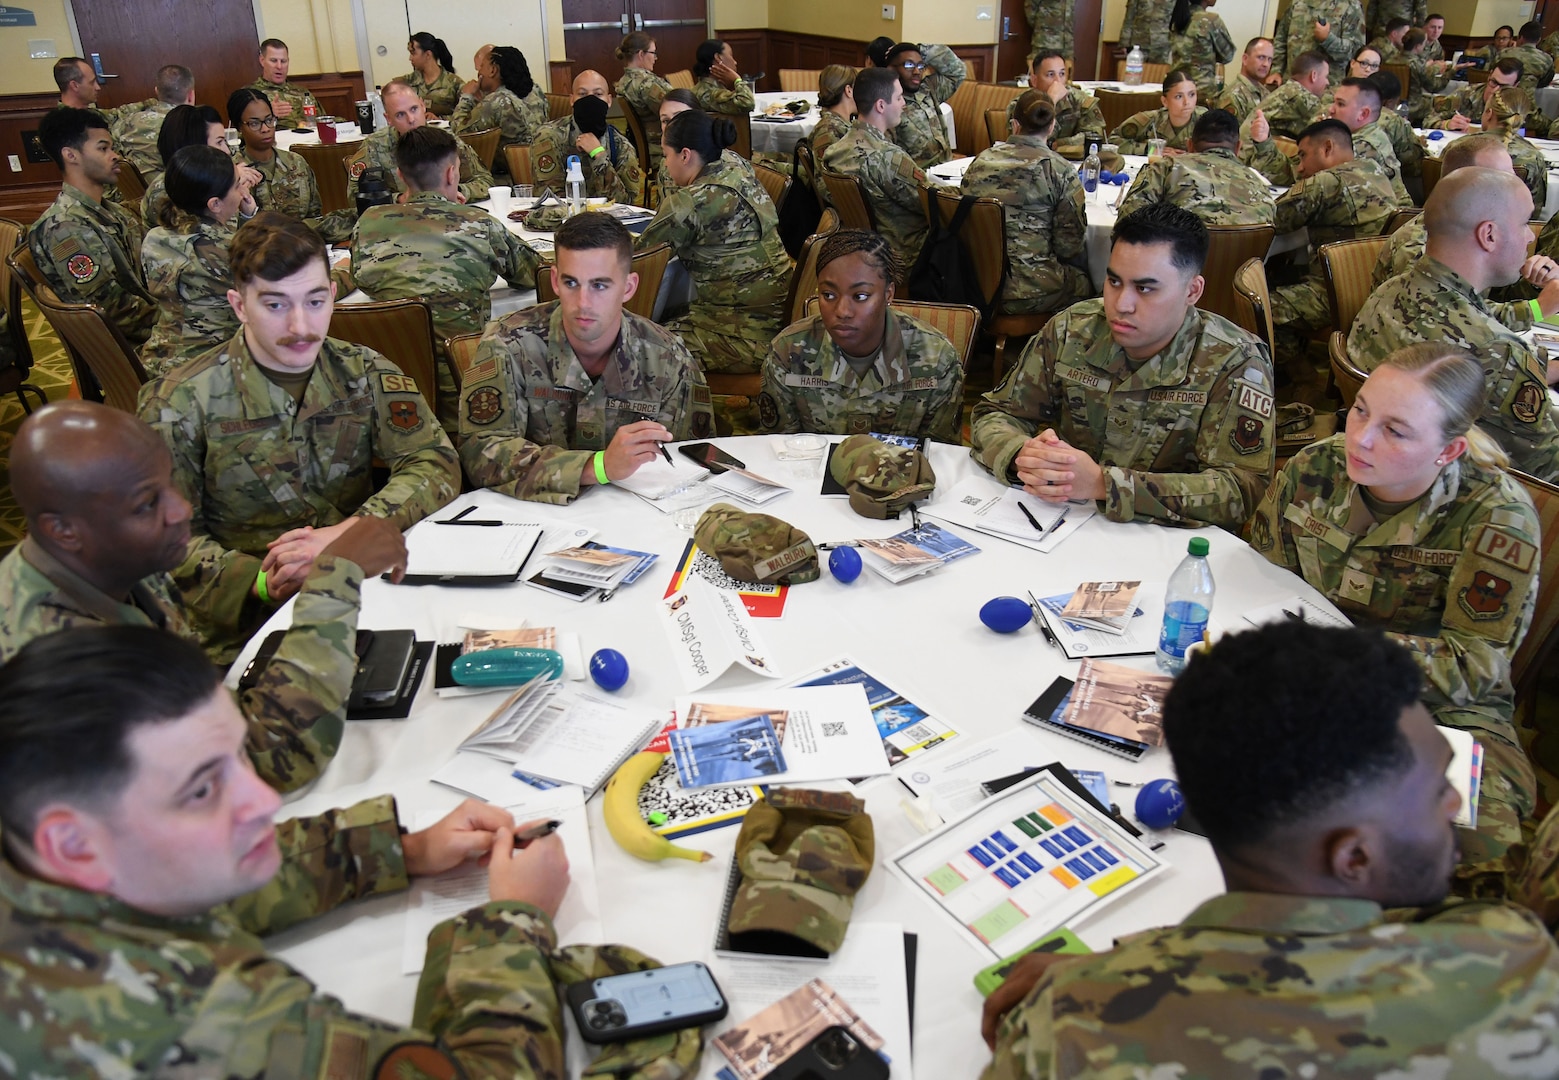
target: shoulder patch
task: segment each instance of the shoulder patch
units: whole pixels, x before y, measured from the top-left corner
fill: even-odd
[[[349,166],[349,175],[351,179],[355,181],[361,178],[368,166],[367,160],[360,158],[351,162]]]
[[[1536,560],[1537,552],[1536,546],[1495,529],[1484,529],[1475,548],[1475,553],[1511,567],[1521,573],[1530,572]]]
[[[472,424],[483,425],[492,424],[503,413],[501,392],[495,387],[485,386],[472,391],[466,399],[466,417]]]
[[[1512,415],[1519,421],[1526,424],[1534,424],[1540,419],[1544,411],[1547,390],[1532,380],[1523,380],[1512,395],[1510,407]]]
[[[711,404],[712,400],[711,392],[706,384],[695,384],[692,388],[692,399],[695,404],[706,405]]]
[[[417,401],[397,400],[389,403],[388,416],[390,425],[397,430],[408,434],[419,430],[423,427],[424,421],[420,414]]]
[[[381,392],[387,393],[418,393],[418,388],[413,378],[404,374],[398,373],[383,372],[379,374]]]
[[[557,161],[556,157],[550,154],[543,154],[537,157],[535,165],[535,172],[542,174],[550,174],[556,170],[557,165]]]
[[[1263,450],[1264,440],[1261,420],[1249,415],[1238,415],[1235,420],[1234,428],[1230,435],[1231,443],[1238,453],[1245,455],[1253,454]]]
[[[1236,398],[1237,407],[1247,410],[1263,418],[1270,417],[1273,407],[1273,396],[1243,382],[1237,382],[1238,390]]]
[[[1512,586],[1509,580],[1499,577],[1485,570],[1474,572],[1472,584],[1458,592],[1458,604],[1469,617],[1476,621],[1488,621],[1500,619],[1507,613],[1507,598]]]
[[[70,256],[66,263],[66,269],[74,281],[81,285],[95,278],[101,267],[88,255],[83,252]]]
[[[772,430],[778,426],[780,420],[777,404],[772,396],[768,392],[764,392],[759,395],[757,401],[760,423],[766,430]]]

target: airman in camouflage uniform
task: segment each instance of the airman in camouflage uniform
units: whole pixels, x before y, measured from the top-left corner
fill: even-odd
[[[620,428],[647,418],[660,422],[677,440],[708,437],[714,431],[710,395],[701,369],[678,337],[648,320],[624,311],[616,350],[599,379],[588,376],[566,336],[560,306],[556,301],[510,315],[489,326],[462,388],[459,435],[461,459],[473,484],[519,498],[557,504],[571,503],[581,490],[581,476],[596,451],[605,450]]]
[[[543,125],[537,132],[531,146],[531,158],[536,190],[546,185],[559,192],[566,191],[567,157],[573,155],[580,157],[585,179],[587,197],[603,197],[611,201],[634,205],[641,204],[644,188],[645,175],[630,140],[609,126],[601,143],[604,152],[592,157],[577,146],[581,134],[577,121],[571,116]]]
[[[1406,63],[1406,54],[1397,42],[1382,34],[1368,42],[1367,47],[1376,51],[1380,56],[1382,65],[1389,63]]]
[[[1309,272],[1302,282],[1273,289],[1271,296],[1279,363],[1295,361],[1305,355],[1308,332],[1330,325],[1332,315],[1318,252],[1323,244],[1359,237],[1376,236],[1383,232],[1397,204],[1390,182],[1373,161],[1356,156],[1303,178],[1277,199],[1275,225],[1279,235],[1307,228],[1311,255]]]
[[[848,134],[829,147],[822,163],[823,169],[855,177],[860,182],[877,221],[878,230],[889,239],[903,260],[912,266],[925,240],[929,227],[920,200],[920,190],[927,186],[924,173],[908,154],[871,125],[857,119]]]
[[[458,135],[497,127],[501,132],[499,142],[491,168],[494,176],[508,176],[504,147],[511,145],[529,145],[540,127],[550,121],[550,107],[542,90],[538,87],[523,99],[507,87],[501,86],[482,97],[479,103],[474,95],[463,93],[450,120],[452,130]]]
[[[352,515],[382,517],[404,530],[451,500],[461,488],[457,454],[410,377],[369,348],[326,337],[300,402],[270,379],[251,356],[244,329],[226,343],[148,383],[140,394],[140,414],[165,439],[173,455],[175,482],[193,506],[191,547],[174,577],[191,605],[212,628],[201,630],[213,650],[241,645],[243,612],[270,541],[294,528],[332,526]],[[389,482],[375,491],[372,466],[376,459],[390,468]]]
[[[411,86],[423,100],[427,111],[442,118],[450,116],[458,104],[463,84],[461,79],[453,72],[441,69],[438,77],[430,85],[419,70],[414,69],[410,74],[402,76],[398,81],[404,82]]]
[[[533,288],[543,260],[531,247],[485,210],[456,203],[437,191],[411,192],[405,203],[371,207],[360,218],[353,243],[351,269],[355,283],[376,300],[412,298],[426,301],[432,313],[436,341],[482,331],[491,318],[491,288],[497,275],[517,289]],[[440,344],[436,373],[438,388],[436,414],[447,431],[456,430],[459,391],[450,360]]]
[[[697,290],[689,314],[671,322],[667,328],[678,334],[706,372],[751,373],[759,370],[769,343],[785,323],[789,282],[795,268],[778,235],[778,213],[764,188],[748,173],[718,160],[708,165],[693,183],[663,199],[655,218],[634,242],[640,250],[667,242],[692,278]]]
[[[1214,102],[1214,107],[1227,111],[1243,122],[1258,108],[1266,109],[1266,102],[1273,92],[1264,84],[1255,82],[1241,71],[1226,81],[1223,91]]]
[[[113,136],[116,151],[134,165],[147,185],[162,174],[164,165],[157,147],[157,141],[164,120],[175,105],[158,100],[143,110],[134,113],[114,125]]]
[[[1299,133],[1315,120],[1322,106],[1322,100],[1299,83],[1289,80],[1274,89],[1262,100],[1259,107],[1270,128],[1271,135],[1297,139]],[[1250,130],[1253,114],[1247,114],[1242,121],[1241,139],[1242,147],[1251,147],[1254,143]],[[1241,160],[1247,160],[1242,148]]]
[[[721,152],[720,160],[724,166],[742,170],[756,183],[756,174],[752,163],[749,159],[742,157],[729,148]],[[681,185],[677,184],[662,160],[657,176],[656,184],[662,203],[671,194],[681,189]]]
[[[1190,306],[1177,334],[1161,352],[1144,361],[1132,361],[1113,339],[1102,300],[1087,300],[1057,315],[1029,344],[1001,384],[981,398],[971,414],[972,457],[1002,481],[1015,480],[1014,460],[1026,441],[1050,427],[1065,442],[1092,456],[1103,467],[1106,493],[1102,512],[1112,521],[1148,520],[1168,524],[1214,524],[1237,530],[1268,485],[1273,460],[1272,369],[1264,345],[1222,317]]]
[[[252,167],[260,173],[262,180],[252,191],[258,209],[276,211],[302,220],[314,228],[329,242],[343,241],[350,237],[353,225],[352,211],[336,211],[324,216],[316,178],[307,162],[298,154],[275,146],[270,162],[260,162],[251,157],[246,146],[241,146],[234,154],[235,162]]]
[[[291,105],[293,111],[287,120],[295,125],[303,121],[305,107],[312,106],[319,112],[318,104],[311,92],[304,86],[287,81],[280,84],[272,83],[262,76],[246,87],[266,94],[273,104],[284,101]]]
[[[1401,175],[1405,177],[1422,176],[1422,162],[1425,150],[1412,125],[1393,109],[1384,109],[1376,122],[1387,137],[1393,152],[1401,168]]]
[[[1471,730],[1485,747],[1484,778],[1478,806],[1476,840],[1463,841],[1461,874],[1471,879],[1503,869],[1504,850],[1523,841],[1521,822],[1534,812],[1536,785],[1533,771],[1514,729],[1510,661],[1530,625],[1536,599],[1539,523],[1529,495],[1500,468],[1479,466],[1466,454],[1444,466],[1425,495],[1395,512],[1371,506],[1367,491],[1348,478],[1344,435],[1338,434],[1301,450],[1282,470],[1258,508],[1248,530],[1252,546],[1272,562],[1299,574],[1358,625],[1380,628],[1409,650],[1425,673],[1424,703],[1443,725]]]
[[[1176,128],[1171,121],[1168,109],[1163,107],[1137,113],[1123,120],[1113,134],[1112,139],[1117,145],[1121,155],[1146,155],[1149,149],[1148,142],[1152,139],[1164,139],[1166,148],[1188,150],[1191,136],[1197,120],[1208,110],[1199,104],[1194,110],[1191,117],[1183,126]]]
[[[1440,71],[1430,72],[1424,53],[1420,50],[1404,54],[1403,60],[1409,68],[1409,85],[1404,88],[1409,109],[1409,119],[1415,124],[1423,124],[1429,116],[1433,107],[1434,95],[1445,88],[1453,75],[1450,67]]]
[[[1422,27],[1426,21],[1428,12],[1427,0],[1369,0],[1368,30],[1371,36],[1384,36],[1389,22],[1399,18],[1407,22],[1414,27]]]
[[[145,342],[157,317],[157,302],[145,287],[139,262],[143,233],[137,217],[120,205],[97,201],[67,181],[56,199],[27,231],[27,243],[43,277],[65,301],[96,303],[118,325],[133,346]]]
[[[1329,59],[1329,83],[1334,86],[1344,78],[1349,60],[1366,41],[1363,13],[1359,0],[1294,0],[1286,15],[1287,21],[1286,32],[1275,33],[1275,70],[1288,71],[1290,62],[1302,52],[1314,50],[1323,54]],[[1314,36],[1317,19],[1327,19],[1327,37],[1318,41]]]
[[[996,198],[1003,203],[1008,256],[1008,274],[1001,293],[1000,310],[1005,313],[1032,313],[1059,309],[1095,294],[1087,263],[1085,194],[1074,166],[1047,147],[1044,136],[1020,134],[981,152],[965,173],[960,186],[965,195]]]
[[[1552,82],[1555,72],[1555,58],[1532,43],[1522,42],[1501,52],[1494,60],[1509,58],[1517,60],[1522,65],[1522,72],[1517,85],[1529,94],[1534,94],[1537,89],[1547,86]]]
[[[360,148],[348,161],[348,201],[355,208],[358,180],[367,169],[376,168],[382,171],[390,190],[400,192],[406,189],[397,172],[395,152],[401,135],[392,127],[388,125],[365,138]],[[460,193],[469,203],[486,199],[494,180],[492,173],[477,157],[474,150],[463,140],[457,140],[460,165]]]
[[[627,66],[615,87],[615,93],[625,108],[631,108],[642,126],[649,151],[649,160],[643,164],[647,172],[659,169],[663,155],[659,109],[664,97],[672,88],[669,82],[647,69]]]
[[[827,109],[820,111],[819,122],[809,137],[813,162],[820,164],[827,149],[850,132],[852,122]],[[817,193],[822,206],[827,204],[820,177],[803,176],[798,171],[797,182],[808,182]]]
[[[1372,293],[1358,313],[1348,338],[1348,356],[1363,369],[1372,371],[1391,351],[1424,340],[1465,347],[1483,364],[1489,384],[1488,403],[1479,422],[1510,456],[1514,467],[1544,479],[1559,478],[1559,432],[1547,392],[1544,367],[1530,347],[1497,320],[1488,302],[1467,280],[1427,254],[1406,274],[1393,278]]]
[[[1266,178],[1252,168],[1240,162],[1230,147],[1216,146],[1204,150],[1175,156],[1164,156],[1148,162],[1139,172],[1118,211],[1120,217],[1152,203],[1168,202],[1195,213],[1207,225],[1232,225],[1272,223],[1275,217],[1275,208]]]
[[[738,115],[750,113],[756,104],[751,84],[738,78],[734,87],[729,89],[711,75],[706,75],[695,82],[692,92],[700,107],[707,112],[726,115]]]
[[[234,285],[227,253],[237,222],[222,224],[206,218],[196,219],[181,212],[174,227],[158,226],[147,233],[141,256],[148,290],[159,304],[157,322],[139,355],[149,377],[156,377],[173,366],[193,358],[230,339],[240,326],[226,295]]]
[[[1211,106],[1223,87],[1217,71],[1218,64],[1229,64],[1235,59],[1236,49],[1226,25],[1217,13],[1194,6],[1184,34],[1171,34],[1171,66],[1186,72],[1196,82],[1199,101]]]
[[[963,391],[963,369],[956,349],[940,331],[890,307],[885,311],[886,327],[880,351],[865,372],[857,373],[827,331],[820,314],[793,324],[774,339],[763,367],[763,390],[759,410],[764,432],[808,432],[845,435],[871,432],[917,436],[958,444]]]
[[[1104,118],[1097,98],[1080,87],[1069,85],[1066,93],[1059,101],[1053,102],[1055,119],[1053,129],[1046,144],[1059,155],[1082,158],[1087,137],[1094,136],[1102,143],[1106,135]],[[1017,98],[1014,98],[1007,106],[1007,116],[1010,121],[1015,114]]]
[[[1389,180],[1398,207],[1405,208],[1413,206],[1412,200],[1406,189],[1402,178],[1403,168],[1395,153],[1390,137],[1383,128],[1379,120],[1373,120],[1352,134],[1357,158],[1373,162]]]
[[[1074,54],[1074,5],[1067,0],[1025,0],[1025,14],[1031,30],[1031,57],[1043,49],[1057,49],[1069,57]]]
[[[1170,63],[1170,39],[1169,21],[1173,4],[1165,0],[1127,0],[1120,35],[1120,44],[1129,50],[1134,45],[1142,48],[1145,63]]]
[[[902,118],[892,133],[893,141],[910,156],[918,167],[924,170],[947,161],[953,154],[940,106],[950,98],[967,76],[966,64],[946,45],[928,45],[921,50],[927,70],[920,85],[912,91],[908,84],[904,86],[904,108]],[[899,63],[899,57],[890,57],[890,64]],[[902,84],[907,76],[900,68],[900,78]]]
[[[1547,200],[1549,164],[1545,154],[1529,141],[1517,133],[1527,118],[1531,105],[1530,95],[1516,90],[1499,90],[1490,98],[1485,114],[1492,113],[1496,122],[1483,125],[1483,133],[1497,136],[1510,154],[1513,165],[1522,167],[1525,172],[1524,182],[1532,195],[1535,208],[1545,208]]]
[[[1480,902],[1388,911],[1368,899],[1232,891],[1204,902],[1177,926],[1128,935],[1109,952],[1057,962],[1000,1024],[995,1053],[981,1080],[1031,1080],[1063,1074],[1076,1080],[1104,1080],[1125,1075],[1242,1078],[1306,1074],[1307,1068],[1325,1061],[1317,1075],[1356,1076],[1383,1074],[1398,1062],[1446,1076],[1525,1077],[1527,1054],[1549,1058],[1556,1052],[1550,1004],[1559,987],[1559,949],[1536,916],[1510,905]],[[1412,1007],[1359,1009],[1358,1003],[1398,1001],[1406,986],[1412,986]]]

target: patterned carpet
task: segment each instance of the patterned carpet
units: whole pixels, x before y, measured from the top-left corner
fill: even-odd
[[[24,297],[23,312],[34,356],[34,366],[28,378],[29,383],[39,388],[52,403],[73,396],[73,383],[69,360],[61,343],[36,307]],[[0,556],[20,542],[25,532],[25,522],[11,494],[9,479],[9,459],[12,442],[25,414],[15,394],[0,399]],[[30,404],[37,407],[31,395],[27,396]]]

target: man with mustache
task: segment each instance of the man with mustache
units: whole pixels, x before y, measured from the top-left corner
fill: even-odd
[[[199,630],[214,658],[225,663],[270,610],[298,590],[315,560],[358,517],[381,517],[403,530],[450,501],[461,487],[456,453],[412,379],[371,349],[327,338],[335,294],[322,239],[302,222],[276,213],[261,213],[237,231],[229,250],[234,286],[227,296],[243,327],[232,339],[143,388],[140,415],[162,435],[172,453],[175,483],[193,508],[190,546],[173,577],[199,620]],[[389,481],[375,491],[371,464],[377,459],[390,469]]]

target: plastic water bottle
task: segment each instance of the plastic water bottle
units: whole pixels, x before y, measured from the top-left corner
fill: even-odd
[[[585,183],[580,159],[576,154],[568,157],[566,180],[568,197],[571,215],[583,212],[585,205]]]
[[[381,88],[377,84],[369,98],[372,111],[375,130],[384,130],[387,122],[384,106],[382,100]]]
[[[1185,665],[1187,648],[1204,638],[1215,591],[1215,584],[1206,559],[1210,545],[1205,537],[1198,536],[1189,539],[1188,554],[1171,576],[1166,589],[1164,617],[1156,657],[1157,666],[1171,673],[1178,673]]]
[[[1093,194],[1097,189],[1100,179],[1102,168],[1101,158],[1097,150],[1091,146],[1090,151],[1083,163],[1081,171],[1082,183],[1086,193]]]
[[[1127,56],[1125,71],[1126,75],[1125,79],[1126,85],[1137,86],[1143,85],[1144,55],[1139,46],[1134,44]]]

